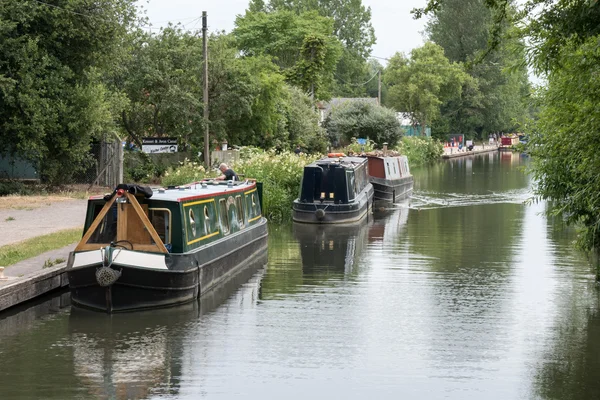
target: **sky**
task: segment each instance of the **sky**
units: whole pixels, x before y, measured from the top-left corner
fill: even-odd
[[[413,48],[421,46],[424,42],[422,32],[425,26],[425,20],[414,20],[409,11],[416,7],[423,7],[427,0],[363,0],[363,4],[371,8],[372,16],[372,24],[375,30],[377,42],[373,47],[372,56],[383,58],[389,58],[397,52],[409,53]],[[233,29],[236,16],[244,13],[250,0],[139,0],[138,5],[144,8],[153,27],[166,26],[169,21],[182,23],[186,29],[200,29],[202,11],[207,11],[209,31],[229,31]],[[378,60],[384,64],[385,60]]]

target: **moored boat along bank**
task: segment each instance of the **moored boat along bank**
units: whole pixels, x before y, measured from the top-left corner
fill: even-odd
[[[303,223],[326,224],[340,224],[357,222],[366,217],[372,206],[374,191],[373,187],[368,178],[368,163],[365,157],[347,157],[342,154],[336,155],[330,154],[330,156],[319,160],[304,167],[304,171],[301,183],[300,197],[293,202],[293,221]]]
[[[111,196],[94,197],[89,200],[83,238],[69,257],[67,270],[72,300],[75,305],[110,312],[127,311],[185,303],[203,294],[233,273],[243,264],[261,255],[267,247],[267,223],[261,212],[259,189],[255,181],[219,182],[196,182],[176,188],[153,190],[135,185],[119,185]]]

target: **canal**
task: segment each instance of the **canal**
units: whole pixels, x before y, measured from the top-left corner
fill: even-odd
[[[197,303],[174,308],[112,316],[71,308],[68,294],[58,294],[0,315],[0,399],[127,399],[141,398],[214,399],[442,399],[600,399],[600,329],[599,292],[587,258],[573,248],[574,231],[543,215],[545,203],[523,204],[530,196],[531,180],[521,171],[528,159],[512,153],[490,154],[451,160],[415,171],[415,197],[394,209],[377,209],[367,223],[354,227],[271,226],[267,266],[252,265],[235,279]]]

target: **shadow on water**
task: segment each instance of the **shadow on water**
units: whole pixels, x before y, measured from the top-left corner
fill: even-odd
[[[0,330],[0,392],[1,398],[51,398],[140,399],[155,395],[176,396],[179,391],[185,350],[184,345],[189,331],[200,322],[202,317],[214,311],[254,276],[258,276],[254,283],[260,286],[260,279],[267,261],[267,250],[228,280],[204,295],[197,301],[174,307],[111,315],[70,306],[69,293],[62,293],[45,298],[23,310],[4,316]]]

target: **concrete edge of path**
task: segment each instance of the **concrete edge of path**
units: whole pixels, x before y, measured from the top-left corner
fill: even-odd
[[[68,280],[66,270],[69,253],[74,249],[75,244],[73,244],[62,248],[50,251],[12,265],[5,268],[4,275],[7,279],[0,281],[0,312],[7,309],[43,295],[54,290],[62,288],[68,285]],[[44,268],[46,260],[55,260],[58,259],[64,259],[65,261],[51,267]]]
[[[450,154],[445,154],[441,157],[445,159],[454,158],[468,156],[498,151],[499,149],[498,147],[494,146],[490,146],[489,148],[479,149],[475,149],[471,151],[467,151],[467,150],[454,153]]]

